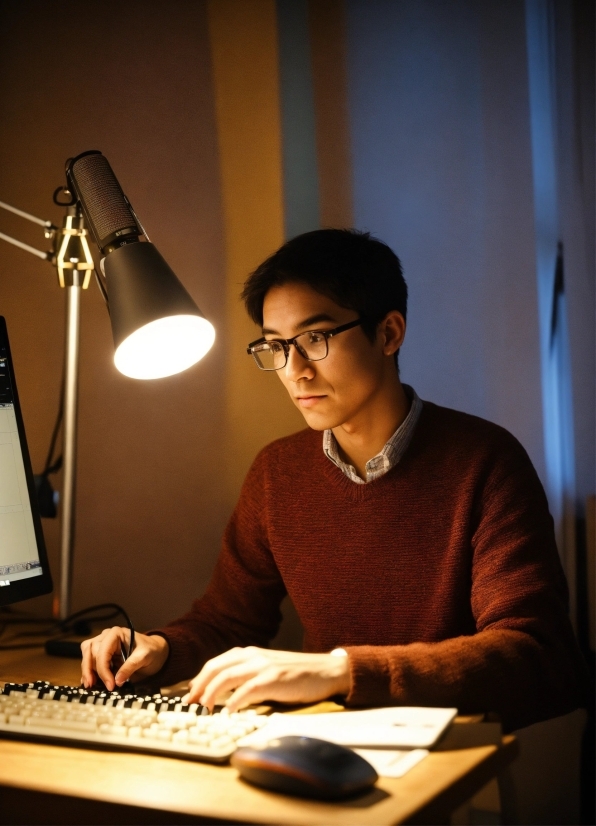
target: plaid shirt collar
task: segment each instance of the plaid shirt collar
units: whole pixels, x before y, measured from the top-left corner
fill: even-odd
[[[398,464],[405,452],[410,442],[422,408],[422,403],[414,389],[407,385],[403,385],[406,394],[411,400],[410,411],[405,419],[386,443],[380,452],[366,463],[366,480],[361,479],[353,466],[346,463],[340,457],[338,444],[331,429],[324,430],[323,441],[323,449],[326,455],[350,480],[358,484],[365,484],[382,476]]]

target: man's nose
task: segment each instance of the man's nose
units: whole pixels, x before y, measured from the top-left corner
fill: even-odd
[[[287,379],[293,381],[297,381],[304,378],[312,378],[315,371],[312,362],[306,359],[299,351],[295,344],[290,344],[285,370]]]

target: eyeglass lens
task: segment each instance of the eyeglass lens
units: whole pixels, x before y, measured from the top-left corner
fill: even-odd
[[[285,366],[287,359],[286,348],[280,342],[273,340],[259,343],[252,348],[252,352],[259,366],[265,370],[278,370]],[[303,357],[312,361],[324,359],[328,352],[326,336],[322,332],[308,331],[295,337],[293,341],[298,350]]]

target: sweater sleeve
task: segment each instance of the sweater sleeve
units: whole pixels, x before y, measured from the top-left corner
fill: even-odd
[[[275,635],[281,620],[279,605],[286,592],[283,582],[268,547],[265,517],[261,506],[266,460],[262,452],[254,463],[245,480],[238,503],[226,529],[219,557],[211,580],[203,597],[195,601],[188,613],[164,627],[147,633],[161,635],[168,641],[170,652],[164,668],[150,679],[150,685],[169,685],[194,676],[207,660],[233,647],[251,645],[266,646]]]
[[[437,642],[416,642],[401,646],[348,646],[352,687],[347,699],[347,705],[373,705],[400,704],[457,707],[461,713],[497,712],[507,731],[569,712],[584,702],[585,668],[567,614],[567,587],[556,548],[552,521],[542,486],[524,449],[511,437],[511,443],[494,458],[477,495],[471,546],[471,607],[477,633]]]

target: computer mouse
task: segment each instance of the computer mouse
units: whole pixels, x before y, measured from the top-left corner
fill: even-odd
[[[239,772],[242,778],[258,786],[293,795],[324,800],[336,800],[352,796],[373,786],[379,777],[371,764],[349,748],[316,738],[301,736],[283,736],[260,746],[246,746],[238,748],[231,758],[231,763]]]

